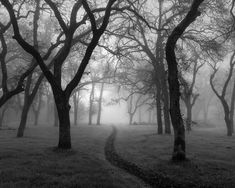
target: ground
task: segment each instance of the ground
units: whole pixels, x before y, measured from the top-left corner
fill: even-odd
[[[24,138],[16,138],[16,130],[0,130],[0,187],[67,187],[82,187],[86,188],[93,187],[116,187],[121,188],[132,187],[150,187],[140,179],[114,166],[107,161],[104,154],[104,148],[106,140],[112,132],[112,127],[107,125],[105,126],[86,126],[72,127],[72,143],[73,149],[65,152],[56,150],[52,147],[57,145],[58,129],[54,127],[31,127],[26,129]],[[136,126],[117,126],[117,137],[115,141],[116,150],[123,159],[134,163],[143,169],[151,171],[155,171],[171,179],[179,184],[201,187],[235,187],[235,137],[227,137],[225,131],[209,128],[198,128],[187,135],[187,154],[189,161],[182,163],[174,163],[170,162],[173,140],[172,136],[166,135],[161,136],[156,134],[157,128],[154,126]]]

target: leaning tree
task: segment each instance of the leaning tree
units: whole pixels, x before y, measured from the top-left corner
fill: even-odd
[[[190,9],[188,13],[182,21],[177,25],[168,38],[165,49],[168,68],[168,78],[170,97],[170,114],[174,131],[174,147],[172,159],[175,160],[185,160],[186,158],[185,147],[185,130],[181,113],[179,99],[180,101],[180,95],[178,75],[178,70],[177,66],[178,64],[176,59],[175,48],[177,42],[180,37],[191,23],[195,21],[197,17],[201,14],[199,10],[198,9],[200,5],[204,0],[194,0]]]
[[[213,91],[221,103],[224,111],[224,119],[227,129],[227,136],[232,136],[233,130],[233,125],[234,101],[235,89],[233,89],[233,90],[230,102],[231,103],[230,105],[226,95],[228,92],[228,86],[231,79],[234,71],[235,62],[234,58],[235,56],[235,52],[234,50],[230,58],[229,64],[229,68],[228,73],[223,84],[221,92],[215,87],[215,76],[219,69],[218,70],[217,62],[214,62],[214,64],[210,64],[210,65],[212,69],[212,73],[210,76],[210,85]]]

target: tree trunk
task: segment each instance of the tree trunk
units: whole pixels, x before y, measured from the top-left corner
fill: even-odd
[[[54,127],[58,127],[59,123],[59,121],[57,109],[55,102],[54,103]]]
[[[95,83],[92,83],[92,87],[90,95],[89,104],[89,120],[88,125],[92,125],[92,119],[93,111],[93,107],[94,93]]]
[[[56,96],[54,95],[56,105],[58,113],[59,123],[59,139],[58,148],[63,149],[71,149],[71,143],[70,126],[70,116],[69,112],[70,110],[70,106],[67,99],[66,98],[63,94],[57,94]]]
[[[0,107],[1,108],[0,111],[1,112],[0,115],[0,127],[3,127],[3,125],[5,113],[6,112],[8,108],[8,104],[6,103],[5,102],[5,106]]]
[[[28,114],[30,105],[28,101],[27,102],[25,101],[22,112],[21,117],[21,119],[20,124],[18,128],[17,137],[23,137],[25,128],[26,126]]]
[[[152,124],[152,112],[153,111],[149,110],[149,114],[148,121],[149,124]]]
[[[0,111],[1,112],[0,115],[0,127],[3,127],[3,123],[4,113],[2,108]],[[3,108],[3,107],[4,106],[0,107]]]
[[[157,113],[157,122],[158,130],[158,134],[163,134],[163,129],[162,120],[162,116],[161,101],[161,93],[160,89],[157,89],[156,105]]]
[[[41,108],[42,104],[42,91],[39,91],[39,92],[38,96],[39,94],[38,98],[39,102],[38,100],[38,105],[35,112],[34,124],[35,126],[38,125],[38,122]]]
[[[163,107],[164,117],[165,129],[165,133],[167,134],[171,134],[171,125],[169,111],[169,96],[167,87],[165,79],[165,76],[162,83],[163,100],[164,104]]]
[[[101,87],[99,99],[98,104],[98,110],[97,121],[97,125],[100,125],[101,116],[102,106],[103,90],[104,90],[104,82],[102,82]]]
[[[232,133],[234,133],[234,112],[235,98],[235,79],[234,81],[232,94],[231,101],[230,109],[231,107],[230,111],[230,115],[231,129]]]
[[[21,116],[20,124],[18,128],[17,137],[23,137],[25,128],[26,126],[28,115],[29,110],[31,103],[32,105],[32,100],[30,96],[30,88],[32,80],[32,72],[28,77],[26,82],[26,86],[24,96],[24,102],[22,111]],[[34,63],[32,59],[31,65],[32,64]]]
[[[220,99],[223,106],[224,112],[224,118],[227,130],[227,136],[232,136],[232,129],[230,117],[230,112],[229,107],[227,103],[224,99]]]
[[[139,124],[142,124],[142,115],[141,108],[140,106],[138,111],[139,113]]]
[[[203,110],[204,114],[203,112],[203,118],[205,123],[207,123],[208,117],[208,111],[209,109],[206,105]]]
[[[132,125],[133,123],[133,114],[131,113],[129,113],[129,125]]]
[[[34,117],[34,126],[37,126],[38,124],[39,115],[40,113],[39,112],[41,111],[37,111],[37,113],[35,110]]]
[[[66,108],[64,108],[58,109],[59,123],[59,139],[58,148],[65,149],[70,149],[71,147],[71,143],[70,126],[70,122],[69,111],[68,107]]]
[[[80,97],[76,95],[78,94],[76,93],[75,92],[73,96],[74,110],[74,123],[75,127],[77,124],[78,110],[78,102],[77,97]]]
[[[186,105],[187,111],[186,126],[186,128],[188,132],[192,130],[191,128],[192,118],[192,107],[190,103],[190,101],[188,101]]]
[[[224,119],[226,124],[227,130],[227,136],[232,136],[232,129],[231,122],[229,116],[230,115],[225,115],[225,118]]]
[[[184,160],[186,159],[185,148],[185,130],[180,110],[180,104],[179,102],[180,98],[180,94],[178,76],[178,71],[176,58],[175,53],[175,49],[176,43],[179,38],[190,24],[195,21],[196,18],[201,14],[198,10],[198,8],[203,1],[204,0],[194,0],[190,9],[190,10],[184,19],[177,25],[168,38],[166,45],[165,52],[166,50],[166,57],[168,68],[168,77],[170,96],[170,111],[171,119],[174,130],[174,148],[173,152],[172,159],[177,161]]]

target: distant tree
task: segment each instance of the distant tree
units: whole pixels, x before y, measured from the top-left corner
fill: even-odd
[[[41,111],[43,106],[44,106],[43,96],[45,95],[44,92],[44,85],[46,84],[42,83],[36,95],[32,104],[32,108],[31,108],[34,115],[34,124],[35,126],[38,125],[39,118],[40,114],[40,110]]]
[[[216,74],[218,71],[217,63],[211,64],[210,64],[212,69],[212,73],[210,77],[210,84],[213,91],[220,101],[223,107],[224,113],[224,119],[226,124],[227,130],[227,136],[232,136],[233,130],[233,124],[232,126],[233,120],[233,109],[231,108],[234,108],[234,92],[233,93],[231,99],[231,105],[229,105],[229,103],[227,99],[226,98],[227,90],[230,80],[231,80],[234,69],[235,62],[234,58],[235,56],[235,52],[234,50],[230,58],[229,65],[229,70],[225,80],[223,84],[221,93],[220,95],[218,89],[215,88],[215,84],[214,81]],[[234,89],[232,90],[234,91]]]
[[[133,123],[133,119],[138,109],[145,104],[147,100],[149,100],[148,98],[144,98],[144,96],[142,95],[132,94],[128,97],[127,101],[127,105],[129,118],[129,125],[132,125]]]
[[[186,121],[186,127],[187,131],[191,131],[192,115],[192,109],[195,103],[199,96],[199,93],[195,93],[193,92],[196,80],[196,77],[199,70],[204,64],[199,62],[199,55],[197,54],[195,58],[194,56],[192,60],[191,58],[192,65],[193,63],[192,73],[192,77],[191,82],[189,82],[181,75],[179,75],[179,80],[182,88],[181,93],[181,97],[185,104],[187,112]]]
[[[95,84],[96,86],[95,82],[92,82],[91,87],[92,85],[89,98],[89,111],[88,118],[89,116],[88,121],[88,125],[92,125],[92,116],[94,115],[95,111],[94,103],[95,101],[95,95],[94,97],[95,93]]]

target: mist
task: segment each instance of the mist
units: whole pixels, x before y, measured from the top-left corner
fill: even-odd
[[[66,0],[54,1],[50,0],[18,1],[0,0],[0,187],[49,187],[66,187],[90,188],[94,187],[123,188],[134,187],[187,188],[208,187],[235,188],[235,157],[234,120],[235,98],[235,58],[234,27],[235,23],[234,8],[235,2],[230,0],[221,1],[195,0],[188,1],[164,0],[130,0],[126,1],[108,0],[89,1],[85,0],[71,1]]]

